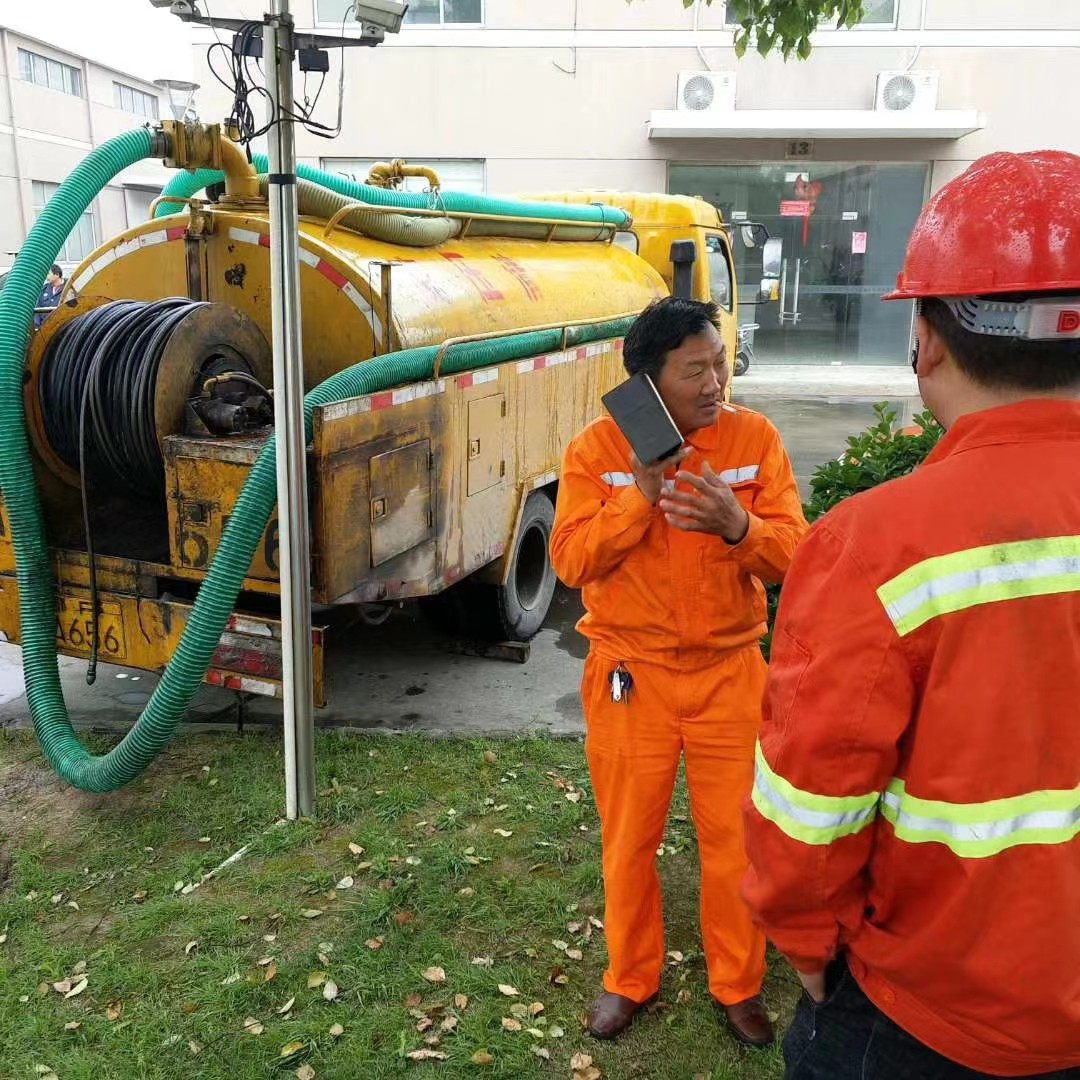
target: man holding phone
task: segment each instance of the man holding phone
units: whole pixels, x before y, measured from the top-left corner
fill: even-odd
[[[714,304],[667,297],[648,306],[624,339],[624,362],[629,375],[647,374],[684,443],[674,456],[659,462],[643,462],[633,453],[629,439],[610,416],[597,419],[572,441],[565,454],[551,544],[554,567],[566,585],[582,588],[586,614],[577,628],[591,641],[582,686],[588,764],[601,820],[609,961],[603,992],[589,1010],[588,1028],[595,1037],[615,1038],[658,993],[665,952],[659,881],[655,866],[680,758],[684,756],[701,862],[701,926],[711,992],[737,1038],[751,1046],[769,1045],[773,1031],[758,995],[764,974],[765,938],[755,927],[738,891],[746,867],[740,806],[752,787],[754,751],[766,668],[757,643],[767,627],[763,582],[780,582],[806,527],[795,479],[778,433],[767,418],[723,400],[731,374]]]

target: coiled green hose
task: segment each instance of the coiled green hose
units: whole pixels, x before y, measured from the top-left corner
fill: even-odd
[[[439,206],[447,211],[532,219],[536,221],[562,220],[602,226],[611,231],[628,227],[632,218],[625,210],[604,205],[588,206],[558,203],[528,202],[442,190],[439,194]],[[295,172],[298,177],[353,199],[373,205],[406,209],[430,209],[432,205],[429,195],[391,190],[355,182],[343,177],[299,163]],[[209,185],[223,182],[224,172],[200,169],[193,172],[179,171],[165,186],[161,195],[189,199]],[[255,154],[251,158],[255,171],[260,174],[268,172],[268,160],[265,155]],[[156,208],[155,218],[181,212],[176,204],[162,203]],[[500,226],[497,234],[504,235],[508,226]]]
[[[64,182],[33,225],[0,297],[0,486],[8,508],[16,560],[26,693],[35,731],[48,762],[67,783],[91,793],[115,790],[137,777],[173,737],[203,679],[277,500],[274,439],[270,437],[252,468],[192,609],[185,632],[159,683],[135,725],[112,750],[97,757],[86,750],[76,736],[67,713],[60,682],[55,639],[55,598],[50,556],[32,467],[23,404],[23,380],[27,335],[41,282],[64,242],[98,192],[119,172],[152,154],[151,133],[141,130],[122,135],[95,149]],[[438,347],[422,347],[376,358],[334,375],[305,396],[305,428],[310,440],[314,407],[431,377]],[[449,374],[560,349],[565,331],[553,329],[447,348],[441,370]],[[565,330],[568,346],[623,335],[630,320]]]

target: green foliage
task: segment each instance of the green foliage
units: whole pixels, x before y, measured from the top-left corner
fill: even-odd
[[[885,403],[878,403],[873,407],[878,421],[864,431],[849,438],[846,451],[838,459],[821,464],[811,476],[811,497],[803,508],[808,521],[812,522],[847,497],[909,473],[922,462],[940,438],[941,429],[929,412],[925,411],[915,418],[915,425],[922,430],[917,434],[903,434],[896,426],[897,414]]]
[[[737,57],[743,57],[753,37],[758,53],[763,57],[776,50],[787,60],[793,55],[806,60],[812,51],[811,35],[822,22],[835,20],[836,28],[852,28],[857,25],[864,12],[863,0],[727,0],[728,21],[736,26],[734,46]],[[684,7],[690,8],[696,0],[683,0]],[[704,0],[710,5],[713,0]]]
[[[845,452],[837,459],[822,463],[811,475],[811,497],[803,506],[805,516],[811,523],[848,497],[909,473],[923,461],[941,437],[942,430],[930,412],[924,411],[915,417],[914,425],[921,430],[914,434],[906,434],[897,427],[897,414],[886,402],[874,404],[877,421],[865,430],[848,438]],[[768,586],[767,591],[769,632],[764,640],[764,652],[767,659],[780,593],[780,586]]]

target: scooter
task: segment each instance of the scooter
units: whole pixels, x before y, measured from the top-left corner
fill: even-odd
[[[737,329],[737,349],[734,368],[734,376],[744,375],[749,369],[754,359],[754,351],[753,347],[754,335],[760,324],[754,323],[740,325]]]

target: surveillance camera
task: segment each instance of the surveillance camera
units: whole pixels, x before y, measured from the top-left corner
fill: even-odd
[[[351,7],[355,21],[362,24],[371,24],[389,33],[396,33],[400,31],[404,15],[409,5],[403,0],[353,0]]]

